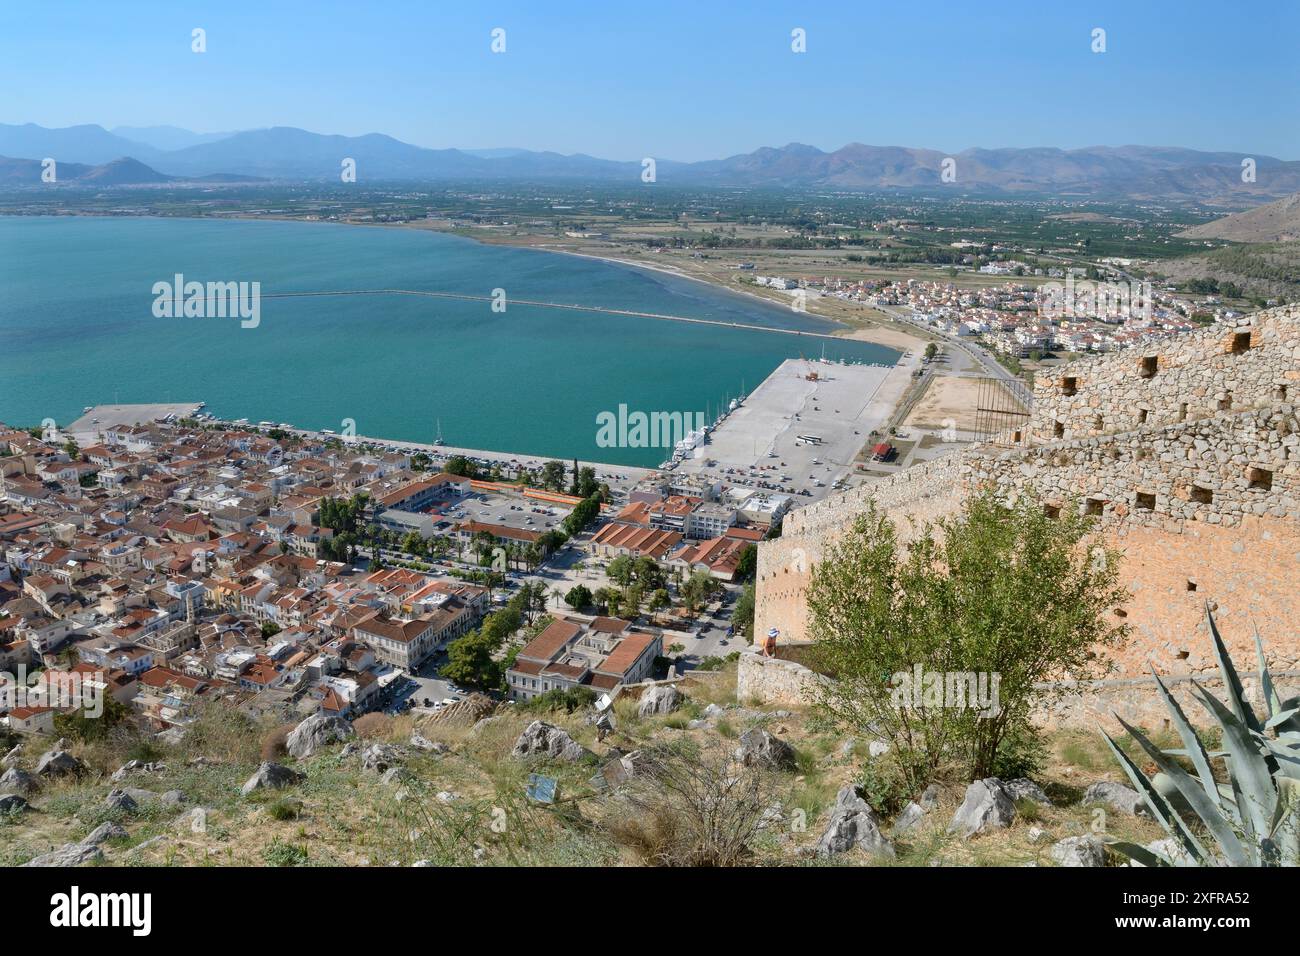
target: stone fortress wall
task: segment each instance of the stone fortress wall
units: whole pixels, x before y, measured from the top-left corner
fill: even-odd
[[[781,643],[809,640],[804,594],[812,567],[871,497],[898,526],[904,540],[927,522],[956,510],[971,491],[989,487],[1005,499],[1027,493],[1051,508],[1077,507],[1098,519],[1104,542],[1123,552],[1121,575],[1133,598],[1114,612],[1132,625],[1132,639],[1115,657],[1119,679],[1140,677],[1151,666],[1175,678],[1213,673],[1203,612],[1208,601],[1238,664],[1254,661],[1253,625],[1264,637],[1271,666],[1282,672],[1300,667],[1300,415],[1300,308],[1293,306],[1257,313],[1229,329],[1217,328],[1100,358],[1082,360],[1039,374],[1033,414],[1012,447],[992,443],[974,446],[794,512],[786,518],[782,537],[763,544],[759,552],[755,633],[778,628]]]
[[[1295,352],[1300,344],[1300,306],[1288,306],[1245,317],[1232,327],[1221,326],[1156,341],[1149,346],[1127,349],[1107,357],[1080,360],[1039,374],[1035,381],[1033,417],[1029,426],[1035,440],[1050,441],[1088,437],[1186,421],[1261,405],[1300,402],[1300,363]]]

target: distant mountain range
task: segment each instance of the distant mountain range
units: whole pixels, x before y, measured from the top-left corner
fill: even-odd
[[[1300,192],[1300,163],[1251,153],[1208,152],[1174,147],[1123,146],[1082,148],[970,149],[951,155],[931,149],[850,144],[832,152],[796,143],[715,160],[682,164],[656,156],[657,182],[673,186],[819,187],[852,190],[940,190],[1011,195],[1045,194],[1063,197],[1151,199],[1255,204]],[[642,163],[519,149],[425,149],[379,133],[355,137],[319,134],[287,126],[222,134],[200,134],[172,127],[119,127],[111,132],[94,124],[50,130],[34,124],[0,126],[0,155],[96,166],[129,157],[164,177],[191,179],[218,175],[286,180],[337,180],[343,158],[355,159],[359,180],[573,180],[639,183]],[[1256,182],[1242,183],[1241,162],[1248,155],[1256,163]],[[949,185],[942,180],[943,163],[953,158],[955,181]]]
[[[215,174],[199,177],[173,177],[161,173],[135,159],[125,157],[95,165],[56,161],[54,168],[55,182],[100,186],[158,184],[182,180],[209,183],[254,181],[254,177],[241,176],[234,174]],[[43,182],[42,175],[45,168],[42,160],[13,158],[0,156],[0,185],[29,185]]]

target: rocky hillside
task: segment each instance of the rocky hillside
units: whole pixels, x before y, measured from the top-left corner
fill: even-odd
[[[443,720],[365,716],[353,723],[317,715],[295,725],[241,724],[216,710],[201,715],[179,745],[168,747],[125,734],[87,742],[28,739],[5,755],[0,789],[0,865],[664,865],[717,864],[1107,865],[1115,862],[1093,833],[1100,820],[1110,835],[1146,843],[1161,837],[1159,828],[1136,813],[1139,802],[1093,734],[1056,737],[1035,780],[936,781],[921,794],[901,793],[887,784],[890,755],[882,742],[841,738],[811,729],[803,713],[750,708],[734,703],[734,672],[722,671],[619,700],[606,716],[558,697],[552,710],[507,704],[484,718],[477,704]]]
[[[1181,237],[1196,239],[1219,239],[1249,243],[1266,243],[1300,241],[1300,192],[1276,201],[1194,227],[1179,234]]]

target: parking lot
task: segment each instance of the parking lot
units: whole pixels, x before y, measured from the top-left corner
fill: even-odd
[[[394,682],[392,691],[386,695],[383,706],[386,713],[399,713],[409,707],[433,707],[447,699],[463,699],[470,692],[438,676],[438,669],[448,661],[444,652],[426,662],[415,675],[404,675]]]
[[[444,517],[455,520],[470,520],[543,533],[558,527],[571,510],[562,505],[509,495],[476,492],[447,507],[444,512]]]

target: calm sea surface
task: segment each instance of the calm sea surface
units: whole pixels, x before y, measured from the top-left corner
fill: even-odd
[[[234,318],[154,318],[152,285],[182,272],[187,281],[260,281],[262,293],[393,287],[487,296],[500,287],[509,299],[532,299],[817,331],[832,330],[829,323],[693,281],[571,256],[479,244],[463,238],[411,230],[304,223],[131,218],[0,217],[0,422],[29,427],[48,417],[67,425],[89,404],[204,401],[217,416],[340,430],[342,419],[354,418],[358,434],[431,442],[440,419],[444,440],[454,446],[652,466],[667,456],[663,449],[597,448],[596,417],[603,410],[716,412],[722,402],[756,386],[784,359],[802,354],[847,360],[893,363],[897,352],[871,344],[508,304],[505,313],[492,313],[489,303],[392,296],[262,299],[260,326],[245,330]]]

